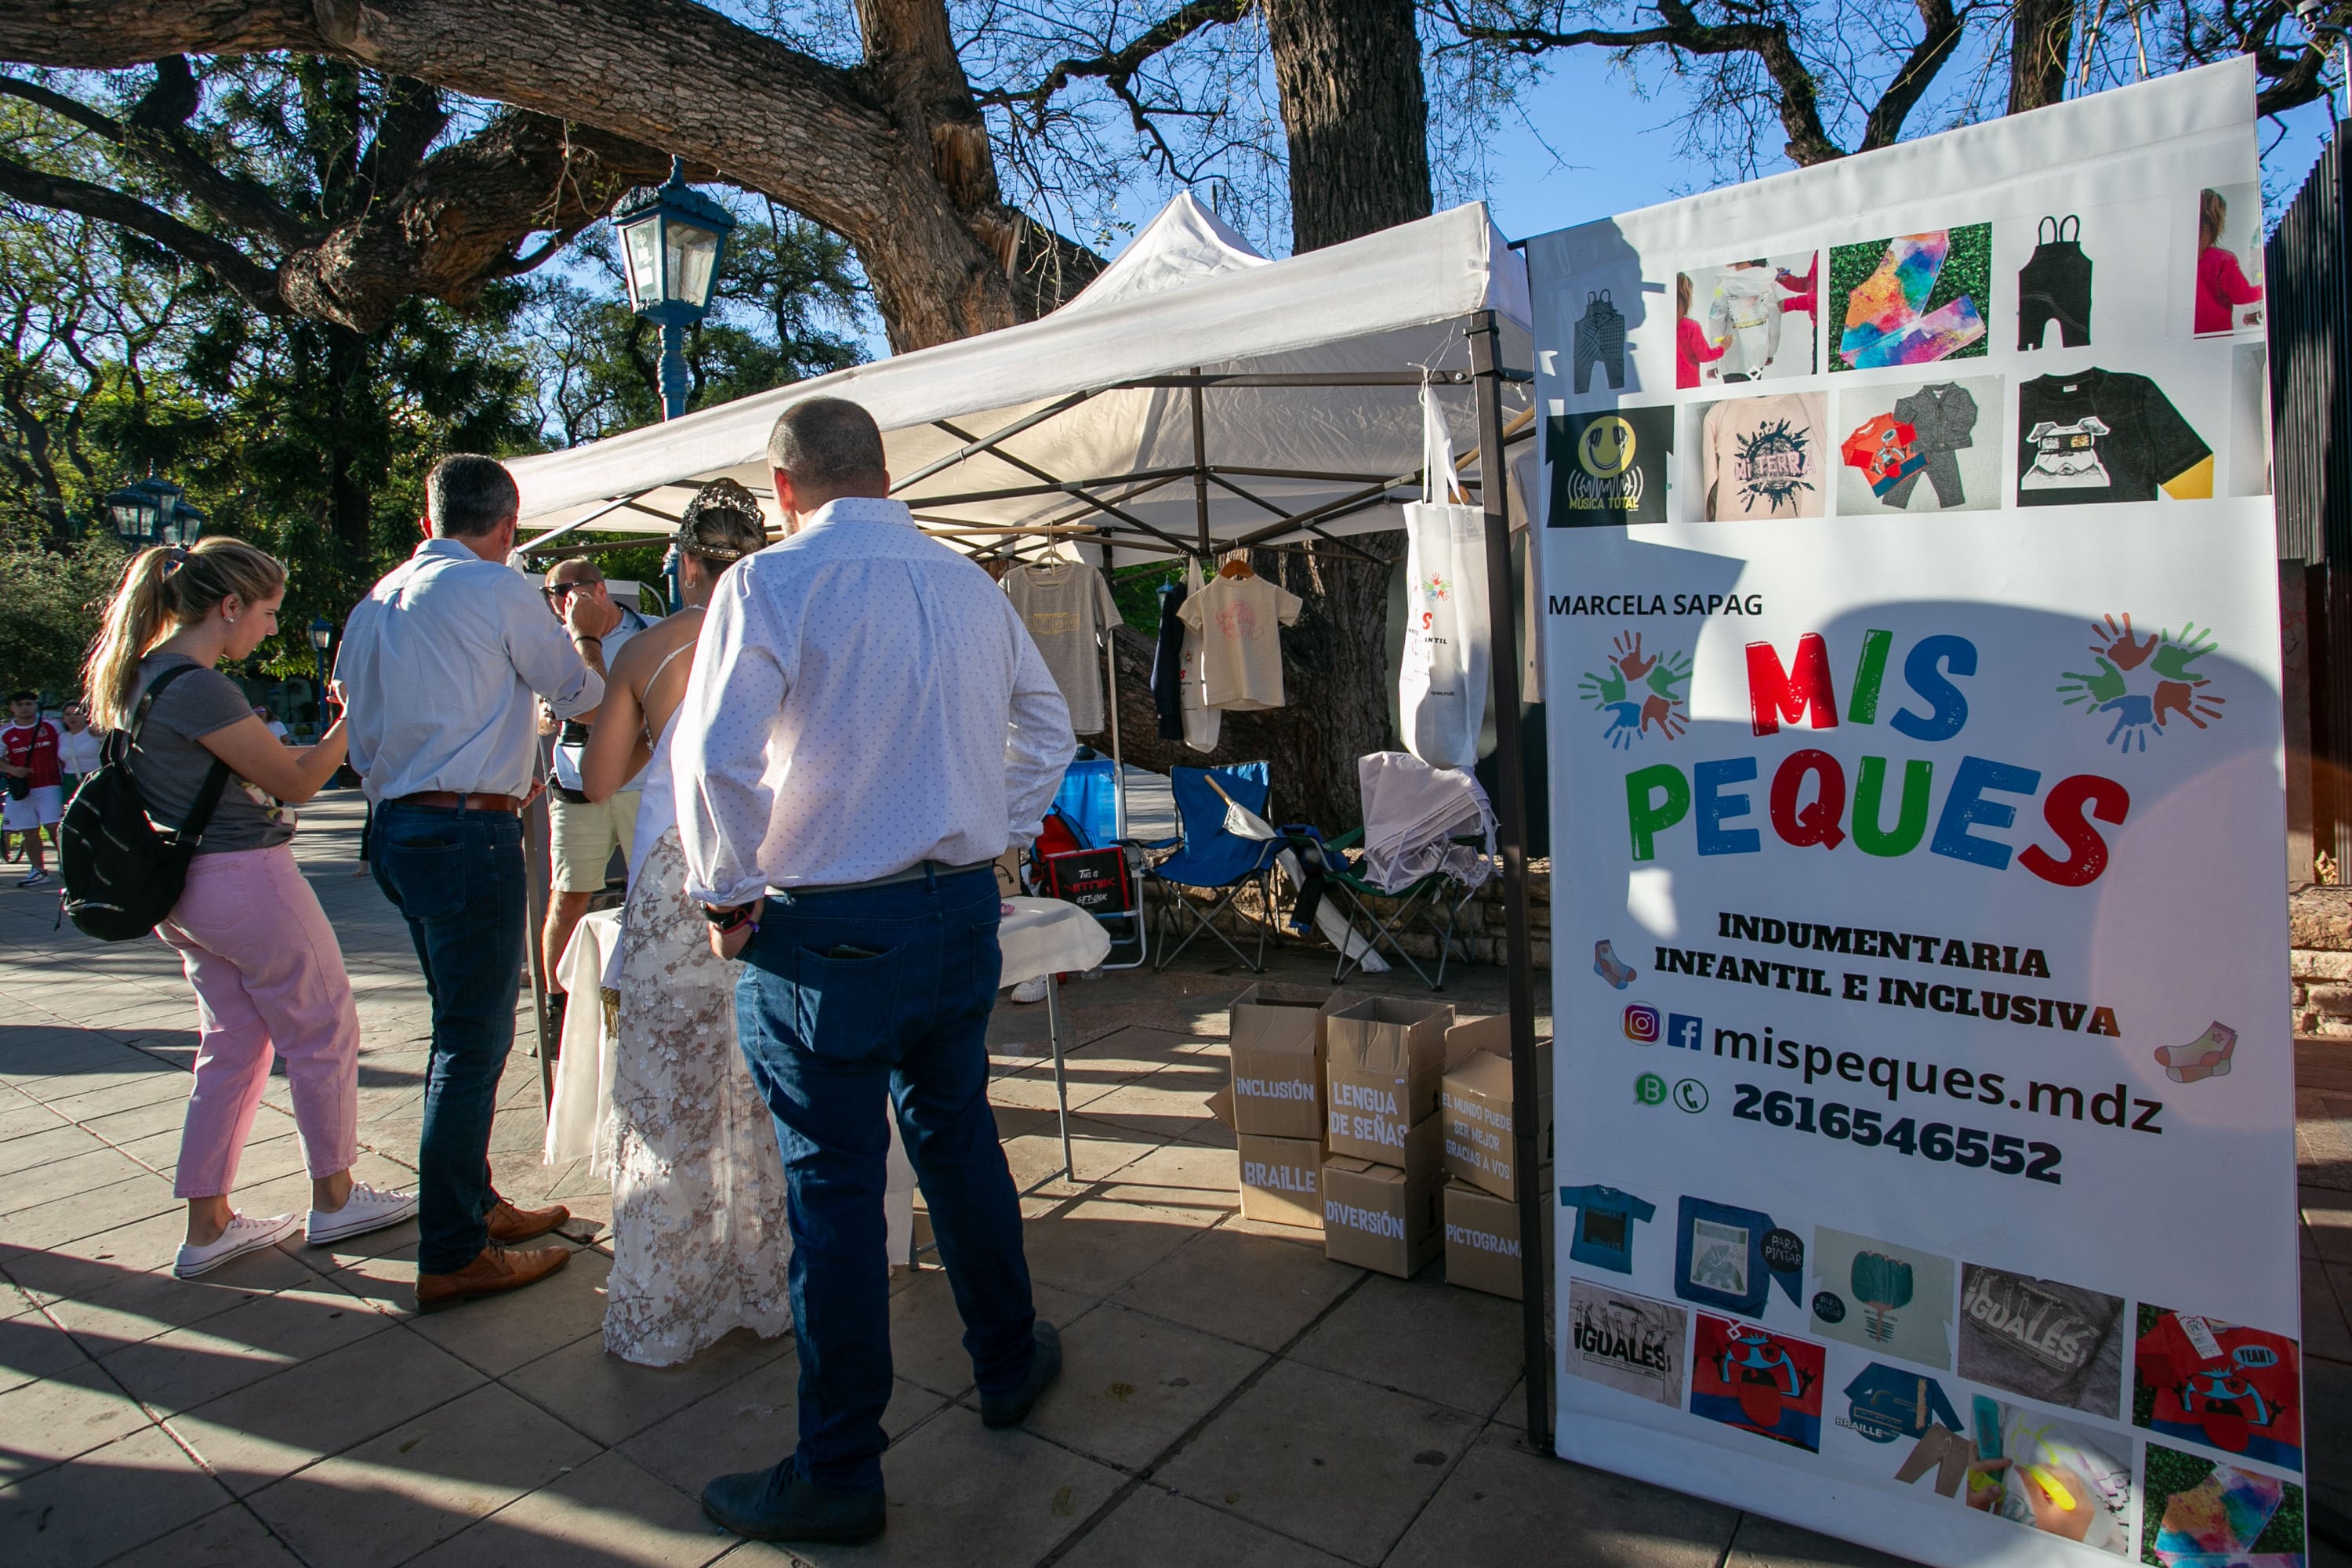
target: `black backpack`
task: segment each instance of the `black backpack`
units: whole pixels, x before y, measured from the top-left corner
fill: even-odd
[[[114,731],[105,741],[100,768],[79,784],[63,816],[60,838],[63,912],[84,933],[112,942],[145,936],[169,915],[181,895],[190,862],[230,777],[228,766],[215,759],[185,820],[174,827],[153,819],[128,764],[130,753],[157,697],[175,679],[199,667],[184,664],[159,674],[141,698],[127,729]]]

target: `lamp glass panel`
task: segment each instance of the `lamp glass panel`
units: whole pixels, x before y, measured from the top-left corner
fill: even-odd
[[[707,309],[714,280],[719,237],[708,228],[673,221],[667,226],[669,299],[698,309]]]
[[[623,228],[625,271],[633,310],[642,310],[646,305],[661,300],[659,231],[664,225],[658,217],[650,217]]]

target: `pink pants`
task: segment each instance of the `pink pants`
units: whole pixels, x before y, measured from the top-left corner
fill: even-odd
[[[311,888],[299,873],[289,844],[194,857],[180,900],[157,931],[180,954],[201,1008],[200,1038],[174,1189],[179,1198],[225,1196],[232,1188],[238,1159],[261,1100],[275,1053],[286,1060],[293,1110],[309,1172],[316,1179],[347,1169],[355,1161],[358,1018],[337,939]]]

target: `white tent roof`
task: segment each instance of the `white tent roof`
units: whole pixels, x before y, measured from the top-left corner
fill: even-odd
[[[1462,318],[1485,308],[1498,313],[1506,365],[1530,364],[1526,269],[1476,203],[1301,257],[1266,260],[1188,194],[1177,196],[1079,296],[1042,320],[808,380],[562,452],[512,460],[527,532],[593,518],[594,531],[668,531],[695,486],[725,474],[766,495],[765,441],[777,413],[808,395],[839,395],[863,404],[882,426],[899,493],[926,521],[1004,526],[1079,520],[1132,535],[1138,521],[1191,542],[1197,534],[1190,388],[1122,384],[1185,374],[1313,376],[1468,369]],[[1287,513],[1331,503],[1419,467],[1420,426],[1412,386],[1209,386],[1201,394],[1204,461],[1229,471],[1208,492],[1211,533],[1220,541],[1263,530]],[[1127,517],[1111,517],[1063,490],[1009,496],[986,492],[1045,485],[1036,469],[1058,482],[1089,483]],[[1468,388],[1444,397],[1460,452],[1475,450]],[[1121,477],[1179,467],[1184,478],[1132,498]],[[1069,401],[988,452],[949,462],[958,451]],[[1340,533],[1396,523],[1375,509],[1331,525]],[[1508,388],[1511,408],[1525,405],[1524,389]]]

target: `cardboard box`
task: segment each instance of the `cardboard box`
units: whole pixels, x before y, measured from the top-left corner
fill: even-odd
[[[1333,1155],[1324,1161],[1322,1177],[1326,1252],[1328,1258],[1408,1279],[1437,1255],[1443,1247],[1439,1173],[1432,1162],[1420,1173],[1349,1156]]]
[[[1323,1084],[1328,1018],[1358,1000],[1343,991],[1259,984],[1246,990],[1231,1006],[1229,1020],[1235,1131],[1257,1136],[1321,1142],[1324,1135]]]
[[[1517,1204],[1459,1181],[1449,1181],[1444,1188],[1442,1207],[1446,1278],[1449,1283],[1516,1300],[1522,1300],[1521,1279],[1520,1218]],[[1549,1166],[1541,1173],[1544,1189],[1549,1193],[1550,1172]]]
[[[1507,1016],[1472,1019],[1448,1031],[1441,1100],[1444,1121],[1443,1159],[1446,1173],[1507,1200],[1517,1196],[1511,1046]],[[1550,1040],[1537,1041],[1538,1094],[1538,1161],[1549,1163],[1553,1135]]]
[[[1348,1007],[1329,1017],[1327,1073],[1327,1144],[1334,1153],[1403,1167],[1407,1138],[1436,1112],[1444,1064],[1444,1034],[1455,1022],[1454,1009],[1447,1004],[1380,996]]]
[[[1272,1138],[1236,1132],[1236,1152],[1241,1214],[1248,1219],[1320,1231],[1324,1224],[1320,1198],[1322,1148],[1318,1139]],[[1234,1126],[1234,1095],[1230,1086],[1216,1091],[1207,1103],[1211,1111],[1228,1130]]]

